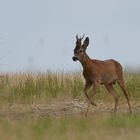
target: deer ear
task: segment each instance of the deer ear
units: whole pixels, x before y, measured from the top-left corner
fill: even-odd
[[[78,40],[78,33],[76,36],[76,40]]]
[[[89,44],[89,37],[86,37],[83,43],[83,47],[86,49]]]

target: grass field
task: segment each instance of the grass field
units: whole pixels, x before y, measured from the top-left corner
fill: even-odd
[[[111,139],[118,140],[133,140],[131,139],[140,140],[140,74],[138,73],[125,73],[125,79],[127,87],[131,97],[131,104],[133,112],[132,116],[129,113],[127,103],[125,98],[121,91],[117,85],[114,86],[120,96],[120,100],[117,112],[116,114],[113,114],[114,100],[112,96],[108,94],[104,87],[101,86],[98,90],[97,96],[96,97],[97,107],[91,106],[88,117],[84,117],[85,110],[87,105],[87,101],[82,91],[84,86],[84,80],[82,76],[79,72],[71,72],[67,73],[63,72],[51,72],[49,71],[45,73],[1,73],[0,80],[0,139],[5,140],[17,140],[21,139],[26,140],[69,140],[69,139],[76,140],[82,140],[89,139],[100,140],[102,139],[107,140]],[[93,90],[89,90],[89,94],[91,94]]]

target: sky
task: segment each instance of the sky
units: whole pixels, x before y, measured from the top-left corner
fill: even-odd
[[[73,54],[73,50],[75,46],[76,36],[77,33],[82,36],[84,34],[89,37],[90,41],[89,47],[87,48],[87,52],[91,58],[103,60],[112,58],[120,62],[123,66],[125,68],[131,67],[133,69],[140,68],[140,0],[58,0],[60,1],[54,0],[0,0],[0,68],[0,72],[7,72],[30,71],[43,71],[52,70],[56,71],[60,70],[71,71],[78,70],[82,68],[81,64],[78,62],[73,62],[72,59]]]

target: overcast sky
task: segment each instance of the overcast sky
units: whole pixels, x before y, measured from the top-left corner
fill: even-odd
[[[82,35],[83,33],[90,38],[90,44],[87,51],[91,58],[101,59],[102,60],[112,58],[118,60],[124,67],[131,66],[134,68],[140,67],[140,0],[0,0],[0,67],[0,71],[16,71],[24,71],[33,70],[37,71],[56,70],[73,70],[80,69],[81,65],[77,62],[76,63],[72,61],[73,51],[75,44],[75,38],[76,34]]]

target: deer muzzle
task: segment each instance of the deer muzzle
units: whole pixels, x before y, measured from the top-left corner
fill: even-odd
[[[74,56],[72,57],[73,61],[77,61],[78,60],[77,57]]]

